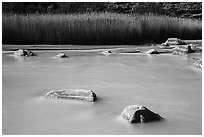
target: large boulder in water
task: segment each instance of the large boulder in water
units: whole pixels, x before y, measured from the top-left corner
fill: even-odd
[[[63,53],[59,53],[59,54],[55,56],[58,58],[68,58],[68,56]]]
[[[14,54],[16,56],[26,56],[27,57],[31,56],[35,56],[37,55],[32,52],[28,50],[18,49],[20,50],[15,51]]]
[[[75,99],[84,100],[92,102],[95,102],[97,100],[97,96],[96,95],[92,90],[78,89],[72,89],[68,90],[53,90],[48,92],[45,96],[47,98],[49,98],[54,99],[52,98],[59,99]]]
[[[173,49],[173,53],[171,54],[176,55],[181,55],[189,53],[193,53],[196,52],[196,51],[192,49],[190,45],[181,45],[179,46],[178,46]]]
[[[194,64],[194,67],[202,69],[202,59],[197,60]]]
[[[121,114],[121,116],[125,119],[130,123],[140,123],[154,121],[163,119],[160,115],[151,111],[145,107],[143,106],[135,105],[131,105],[129,106],[128,106],[125,108]]]
[[[159,52],[158,51],[154,49],[150,49],[150,50],[145,53],[148,54],[159,54]]]

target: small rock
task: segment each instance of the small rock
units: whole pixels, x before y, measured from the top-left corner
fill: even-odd
[[[26,56],[27,57],[31,56],[35,56],[37,55],[32,52],[28,50],[18,49],[20,50],[15,51],[14,54],[16,56]]]
[[[175,48],[175,46],[167,44],[166,45],[162,44],[159,46],[159,48],[164,49],[171,49]]]
[[[183,45],[186,43],[180,39],[176,38],[168,38],[166,42],[161,44],[161,46],[167,46],[170,45],[168,46],[173,45]]]
[[[159,54],[159,52],[158,51],[154,49],[150,49],[150,50],[145,53],[148,54]]]
[[[194,64],[194,67],[202,69],[202,59],[197,60]]]
[[[112,51],[108,50],[104,51],[102,51],[101,54],[105,55],[109,55],[113,54]]]
[[[63,53],[58,53],[60,54],[56,55],[56,57],[61,58],[68,58],[68,56]]]
[[[130,123],[140,123],[154,121],[163,119],[160,115],[151,111],[145,107],[143,106],[135,105],[131,105],[129,106],[128,106],[125,108],[121,114],[121,116],[125,119]]]
[[[97,100],[97,96],[96,95],[92,90],[76,89],[72,89],[68,90],[53,90],[48,92],[45,96],[47,98],[49,98],[54,99],[52,98],[59,99],[75,99],[84,100],[92,102],[95,102]]]
[[[139,53],[141,51],[139,49],[135,48],[124,48],[120,49],[116,52],[119,53]]]

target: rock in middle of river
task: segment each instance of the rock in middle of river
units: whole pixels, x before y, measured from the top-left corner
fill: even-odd
[[[52,98],[59,99],[75,99],[84,100],[92,102],[95,102],[97,100],[97,96],[96,95],[92,90],[78,89],[72,89],[68,90],[53,90],[48,92],[45,96],[47,98],[49,98],[54,99]]]
[[[140,123],[154,121],[163,119],[160,115],[151,111],[145,107],[143,106],[135,105],[131,105],[129,106],[128,106],[125,108],[121,114],[121,116],[125,119],[130,123]]]

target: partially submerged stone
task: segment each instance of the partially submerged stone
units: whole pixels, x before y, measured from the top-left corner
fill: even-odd
[[[121,114],[122,117],[130,123],[141,123],[146,122],[155,121],[163,119],[160,115],[151,111],[145,107],[144,106],[134,105],[129,105],[131,106],[127,106],[123,111]]]
[[[161,46],[166,46],[179,45],[185,45],[185,42],[183,40],[176,38],[168,38],[166,42],[161,44]]]
[[[197,60],[194,64],[194,67],[202,69],[202,59]]]
[[[172,49],[176,47],[168,44],[166,45],[160,45],[159,48],[164,49]]]
[[[69,90],[53,90],[48,92],[45,96],[46,98],[57,99],[75,99],[84,100],[92,102],[95,102],[97,100],[97,96],[96,95],[92,90],[78,89],[71,89]]]
[[[110,55],[114,55],[122,53],[140,53],[140,50],[136,48],[120,48],[120,49],[106,50],[101,52],[101,54],[109,56]]]
[[[59,53],[59,54],[55,56],[58,58],[68,58],[68,56],[63,53]]]
[[[159,54],[159,52],[158,51],[154,49],[150,49],[150,50],[145,53],[148,54]]]
[[[179,46],[178,46],[173,49],[173,53],[171,54],[176,55],[180,55],[189,53],[193,53],[196,52],[196,51],[192,49],[190,45],[181,45]]]
[[[102,51],[101,54],[106,55],[112,55],[114,53],[112,51],[108,50],[104,51]]]
[[[13,55],[18,56],[26,56],[27,57],[31,56],[35,56],[37,55],[32,52],[28,50],[19,49],[13,53],[15,54]]]
[[[118,50],[117,49],[117,53],[140,53],[140,50],[137,48],[122,48]]]

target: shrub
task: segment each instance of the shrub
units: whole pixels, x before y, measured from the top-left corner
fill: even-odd
[[[86,14],[53,14],[55,15],[50,14],[38,15],[40,14],[24,15],[2,15],[2,36],[3,44],[84,44],[82,45],[89,44],[132,44],[155,43],[164,41],[170,37],[176,37],[182,39],[202,39],[202,22],[197,20],[179,18],[173,17],[150,15],[133,15],[110,13],[88,13]]]

